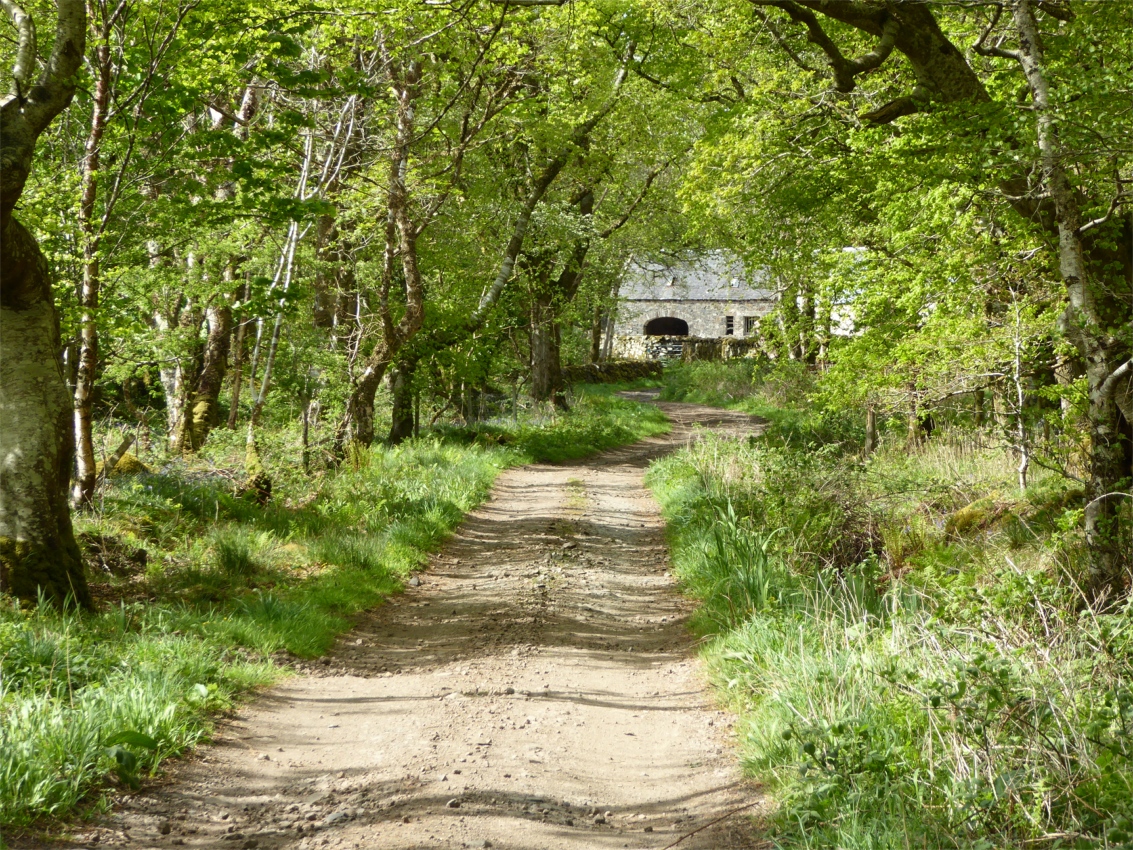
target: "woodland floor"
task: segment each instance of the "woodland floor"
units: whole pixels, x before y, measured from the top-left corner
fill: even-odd
[[[692,405],[661,404],[674,425],[672,432],[579,463],[519,467],[500,474],[489,501],[469,516],[413,587],[366,615],[330,655],[265,693],[222,726],[212,744],[103,818],[55,847],[206,848],[480,848],[547,850],[574,848],[667,848],[726,850],[763,846],[752,815],[759,815],[761,794],[741,779],[731,743],[731,717],[714,706],[694,653],[696,643],[685,626],[692,604],[680,596],[670,575],[659,510],[642,482],[649,461],[693,439],[698,426],[744,434],[758,427],[751,416]]]

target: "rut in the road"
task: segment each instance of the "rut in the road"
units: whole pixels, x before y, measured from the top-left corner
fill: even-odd
[[[422,584],[371,613],[323,663],[265,694],[197,759],[178,768],[165,786],[136,797],[84,840],[129,847],[384,848],[663,848],[686,835],[679,847],[719,850],[758,846],[749,811],[721,817],[758,799],[755,791],[741,782],[729,746],[728,717],[710,704],[684,623],[690,605],[675,592],[668,568],[659,514],[642,481],[647,461],[685,442],[698,420],[738,431],[751,430],[750,418],[687,405],[665,405],[676,426],[672,433],[574,465],[525,467],[502,473],[488,503],[471,515],[422,577]]]

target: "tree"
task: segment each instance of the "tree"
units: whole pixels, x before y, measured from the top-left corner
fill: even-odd
[[[85,47],[86,12],[83,0],[59,0],[53,48],[41,74],[36,78],[37,50],[35,25],[31,17],[11,0],[0,0],[19,33],[19,42],[12,73],[12,90],[0,103],[0,415],[0,590],[32,602],[40,594],[57,604],[92,605],[72,527],[67,496],[74,447],[68,396],[60,359],[60,330],[47,263],[35,238],[14,213],[32,168],[37,139],[72,100]]]

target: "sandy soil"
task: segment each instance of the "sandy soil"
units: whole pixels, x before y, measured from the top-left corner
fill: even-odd
[[[173,768],[166,781],[130,798],[99,826],[75,837],[69,846],[151,848],[500,848],[506,850],[573,850],[577,848],[667,848],[726,850],[763,846],[751,816],[759,812],[759,792],[741,781],[731,747],[730,717],[712,704],[684,623],[692,605],[674,592],[658,509],[641,481],[648,461],[690,440],[700,425],[744,434],[757,426],[748,416],[689,405],[664,404],[674,432],[573,465],[521,467],[501,473],[490,500],[468,518],[413,588],[367,615],[328,658],[272,689],[223,726],[213,745]]]

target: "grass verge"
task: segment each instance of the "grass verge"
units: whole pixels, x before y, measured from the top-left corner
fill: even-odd
[[[1103,614],[1086,607],[1076,585],[1083,568],[1079,527],[1081,491],[1051,475],[1039,475],[1025,492],[1015,489],[1013,463],[1006,453],[957,440],[937,441],[913,451],[894,439],[865,463],[838,435],[838,419],[810,413],[800,397],[778,408],[783,380],[763,391],[758,377],[722,373],[715,390],[671,388],[667,395],[741,406],[772,421],[765,437],[754,440],[707,439],[654,465],[647,479],[664,507],[678,576],[701,605],[694,626],[707,637],[705,655],[715,684],[741,717],[740,743],[746,771],[767,784],[778,804],[771,824],[778,847],[795,848],[1094,848],[1133,847],[1133,602]]]
[[[283,676],[288,656],[311,657],[324,653],[357,613],[381,604],[487,493],[497,473],[508,465],[579,457],[667,430],[667,422],[655,408],[624,401],[601,387],[578,395],[573,411],[518,423],[487,425],[426,436],[394,448],[377,447],[355,458],[354,466],[311,481],[300,475],[280,475],[286,486],[267,507],[234,496],[220,439],[198,468],[172,467],[169,471],[120,479],[106,491],[98,513],[79,519],[77,531],[99,554],[95,587],[105,606],[96,614],[63,614],[49,608],[0,607],[0,833],[69,815],[85,800],[104,807],[113,788],[134,787],[166,758],[185,751],[209,735],[212,717],[252,690]],[[287,464],[286,443],[276,435],[264,443],[281,446],[269,467]],[[238,468],[239,446],[233,440],[231,465]]]

